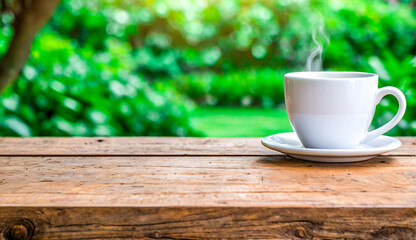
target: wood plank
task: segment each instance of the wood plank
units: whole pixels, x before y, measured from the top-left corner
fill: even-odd
[[[161,138],[0,138],[0,239],[123,239],[127,238],[162,239],[267,239],[416,239],[416,138],[399,138],[405,145],[397,151],[363,162],[344,164],[313,163],[296,160],[269,150],[261,146],[258,138],[231,139]]]
[[[132,207],[124,208],[48,208],[42,207],[30,208],[19,207],[15,208],[0,208],[0,239],[54,239],[138,239],[237,239],[416,239],[416,213],[415,209],[392,208],[388,209],[372,209],[350,208],[343,209],[325,208],[318,209],[310,208],[290,208],[286,209],[272,208],[147,208]]]
[[[68,207],[224,207],[323,208],[416,208],[416,157],[401,157],[381,156],[368,161],[346,164],[330,164],[305,162],[282,156],[254,156],[250,157],[232,156],[199,156],[177,157],[171,156],[135,157],[107,157],[103,156],[89,157],[54,156],[48,157],[15,157],[2,156],[0,160],[0,207],[27,207],[31,206]]]
[[[95,156],[93,155],[106,156],[110,155],[117,156],[145,155],[162,156],[178,156],[182,155],[189,156],[258,156],[264,155],[273,156],[283,155],[281,153],[268,149],[261,145],[260,138],[185,138],[163,137],[113,137],[109,138],[89,137],[58,138],[48,137],[19,138],[10,137],[6,138],[0,138],[0,155],[7,156],[42,155],[69,156],[73,155],[84,156]],[[384,154],[390,156],[415,156],[416,138],[406,137],[399,137],[403,144],[400,149]]]

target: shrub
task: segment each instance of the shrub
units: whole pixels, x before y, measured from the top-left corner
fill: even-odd
[[[127,54],[130,50],[128,44],[113,39],[105,42],[108,52],[102,53],[96,53],[87,48],[77,48],[68,40],[49,33],[45,33],[34,44],[30,58],[23,71],[21,77],[0,98],[1,105],[0,112],[0,133],[4,136],[108,136],[161,135],[176,136],[199,135],[189,127],[185,101],[172,90],[167,88],[156,91],[139,74],[132,74],[131,67],[131,56]]]
[[[242,70],[229,72],[225,74],[218,74],[211,72],[198,73],[181,75],[171,80],[171,84],[175,86],[181,93],[189,97],[200,104],[226,106],[254,106],[271,107],[283,104],[284,98],[283,77],[284,73],[270,68],[257,68],[259,69]],[[158,83],[169,81],[165,79],[159,79]]]
[[[135,2],[104,0],[63,0],[49,23],[38,37],[29,61],[20,78],[2,97],[1,121],[3,126],[10,126],[11,121],[19,126],[29,125],[33,135],[72,134],[95,134],[95,126],[101,125],[91,118],[89,108],[105,111],[107,130],[97,132],[117,135],[194,134],[187,124],[186,109],[182,106],[187,96],[200,104],[242,106],[280,106],[283,102],[282,77],[284,73],[303,69],[307,56],[315,46],[311,38],[311,33],[321,22],[320,13],[331,43],[324,45],[324,69],[376,72],[380,75],[380,86],[389,85],[397,86],[404,91],[408,101],[408,108],[403,121],[391,134],[414,135],[416,131],[415,90],[416,12],[408,0],[392,5],[383,0],[369,1],[355,0],[325,1],[321,0],[289,1],[272,0],[252,1],[233,0],[193,1],[183,5],[180,1],[166,1],[154,0]],[[378,127],[395,113],[396,102],[387,97],[378,108],[373,126]],[[10,16],[3,15],[0,20],[0,55],[4,54],[4,49],[11,37]],[[55,133],[49,126],[56,126],[63,119],[71,124],[66,125],[78,130]],[[130,116],[141,124],[124,119],[122,110],[103,110],[118,104],[120,109],[133,109]],[[74,88],[89,96],[83,97]],[[68,109],[66,105],[75,106],[75,110]],[[11,128],[2,127],[12,134]],[[66,110],[53,110],[54,106]],[[322,42],[323,37],[318,35],[318,41]],[[40,128],[44,121],[47,126]]]

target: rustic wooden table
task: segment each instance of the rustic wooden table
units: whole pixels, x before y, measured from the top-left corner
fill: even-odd
[[[118,138],[0,138],[0,239],[31,239],[157,238],[178,239],[205,238],[210,239],[220,238],[329,239],[416,239],[416,138],[400,138],[403,144],[400,149],[364,162],[345,164],[329,164],[306,162],[293,159],[263,147],[258,138],[217,139],[213,138],[160,138],[142,137]]]

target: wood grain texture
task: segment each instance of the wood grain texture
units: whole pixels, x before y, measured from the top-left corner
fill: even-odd
[[[107,156],[111,155],[122,156],[147,156],[151,155],[156,156],[201,156],[205,155],[214,156],[247,156],[282,155],[281,153],[268,149],[261,145],[260,138],[189,138],[161,137],[114,137],[108,138],[86,137],[60,138],[46,137],[24,138],[18,138],[11,137],[7,138],[0,138],[0,155],[20,156],[25,155],[52,155],[61,156],[70,155],[89,156],[94,155]],[[416,156],[416,138],[406,137],[397,138],[403,143],[402,147],[385,155],[391,156]]]
[[[404,145],[399,150],[363,162],[336,164],[304,162],[264,148],[258,138],[226,139],[186,138],[0,138],[0,239],[171,239],[408,239],[416,239],[416,138],[399,138]]]
[[[0,239],[10,239],[10,233],[12,229],[26,229],[17,233],[26,233],[27,239],[152,239],[384,239],[388,240],[411,239],[416,239],[416,213],[414,209],[403,209],[399,208],[385,209],[343,209],[342,211],[332,208],[313,209],[307,208],[204,208],[79,208],[22,208],[0,208]]]
[[[340,164],[308,163],[283,156],[247,157],[233,156],[219,156],[203,157],[199,156],[177,157],[168,156],[138,157],[0,157],[0,206],[36,206],[77,207],[81,206],[166,207],[331,207],[395,207],[412,208],[416,207],[416,162],[414,157],[397,157],[381,156],[371,160],[357,163]]]

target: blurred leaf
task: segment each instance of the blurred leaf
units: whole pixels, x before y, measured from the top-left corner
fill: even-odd
[[[32,136],[32,132],[29,126],[24,122],[20,119],[14,116],[11,116],[1,120],[0,125],[11,130],[17,134],[19,136],[25,137],[29,137]]]
[[[374,72],[380,75],[380,86],[391,85],[400,88],[407,97],[408,106],[404,119],[390,134],[407,135],[416,135],[414,120],[416,116],[416,12],[409,1],[399,1],[394,7],[385,0],[289,1],[255,1],[233,0],[198,1],[151,0],[147,1],[76,0],[61,2],[52,18],[37,36],[32,46],[30,57],[19,78],[0,98],[1,135],[75,135],[79,136],[106,135],[199,135],[189,125],[187,110],[192,104],[234,106],[282,107],[284,103],[283,73],[303,70],[308,56],[315,46],[310,33],[320,25],[320,15],[324,16],[325,30],[330,39],[330,44],[324,46],[323,57],[324,70]],[[13,35],[13,14],[4,13],[0,20],[0,57],[4,54]],[[395,113],[397,106],[395,100],[387,98],[377,109],[373,127],[377,127]],[[6,120],[12,123],[5,125]]]

